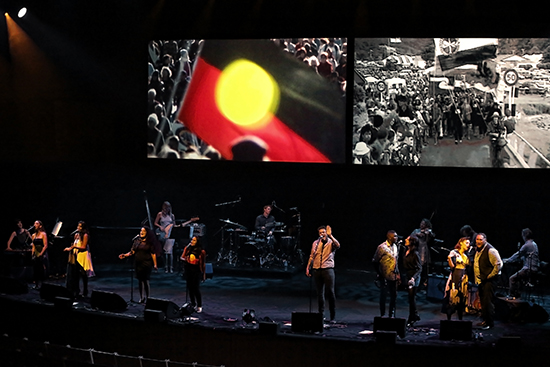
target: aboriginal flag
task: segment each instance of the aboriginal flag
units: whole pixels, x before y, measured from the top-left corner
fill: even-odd
[[[267,40],[205,40],[194,66],[194,70],[178,118],[186,126],[201,139],[218,150],[225,159],[240,159],[234,153],[236,144],[244,139],[259,143],[265,150],[265,159],[272,161],[303,162],[345,162],[345,100],[337,85],[320,76],[305,64]]]
[[[488,59],[495,59],[498,45],[498,39],[494,38],[434,38],[435,46],[435,53],[437,61],[443,71],[446,71],[461,66],[470,64],[477,65]]]

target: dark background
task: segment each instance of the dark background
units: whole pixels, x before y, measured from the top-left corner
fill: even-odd
[[[546,170],[355,166],[347,163],[338,165],[147,160],[145,150],[147,62],[147,42],[152,39],[313,37],[322,36],[349,37],[349,54],[353,54],[353,37],[432,37],[437,36],[548,37],[548,25],[540,11],[478,1],[455,1],[453,9],[441,3],[412,1],[393,5],[386,2],[341,1],[238,1],[165,1],[95,1],[82,4],[72,1],[33,0],[28,3],[30,16],[17,22],[35,44],[34,49],[19,48],[20,40],[8,34],[3,19],[0,34],[0,123],[2,127],[0,158],[3,186],[1,197],[1,234],[7,241],[15,217],[21,218],[26,228],[40,218],[50,232],[57,218],[65,223],[61,235],[71,233],[79,219],[87,221],[90,226],[115,229],[92,229],[94,257],[115,262],[112,254],[125,250],[137,230],[116,228],[137,227],[146,216],[146,196],[153,218],[165,199],[171,202],[177,219],[198,215],[207,227],[207,250],[212,255],[220,248],[220,219],[228,219],[251,228],[263,205],[274,202],[285,211],[297,206],[302,214],[302,245],[305,250],[316,237],[319,224],[330,224],[343,246],[337,257],[340,266],[369,269],[371,256],[390,228],[405,236],[417,227],[423,217],[431,218],[437,235],[449,249],[457,242],[461,225],[470,224],[477,232],[484,232],[505,258],[516,250],[522,228],[531,227],[544,259],[549,259],[545,240],[550,237],[547,214],[550,195],[547,184],[550,173]],[[232,206],[215,206],[241,197],[241,202]],[[275,208],[277,221],[286,216]]]

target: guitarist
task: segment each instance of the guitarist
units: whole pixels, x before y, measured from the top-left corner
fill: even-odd
[[[171,204],[166,200],[162,205],[162,210],[157,215],[154,222],[154,225],[157,229],[159,235],[159,239],[163,244],[163,248],[166,259],[165,268],[165,273],[173,273],[173,249],[175,240],[170,238],[172,229],[175,227],[183,227],[192,222],[199,220],[199,218],[197,217],[179,225],[176,225],[175,215],[172,212]]]

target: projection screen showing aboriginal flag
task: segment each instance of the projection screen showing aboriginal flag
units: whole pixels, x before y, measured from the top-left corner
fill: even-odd
[[[322,77],[315,67],[309,66],[309,59],[298,57],[296,52],[287,50],[272,40],[203,40],[192,65],[192,73],[174,123],[183,126],[186,133],[192,135],[192,139],[183,139],[195,145],[190,154],[183,158],[204,158],[208,151],[216,151],[223,160],[335,163],[345,163],[345,75],[339,78],[336,71]]]

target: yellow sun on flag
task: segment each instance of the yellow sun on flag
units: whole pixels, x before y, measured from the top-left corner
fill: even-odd
[[[215,96],[217,106],[223,115],[232,122],[240,126],[250,128],[259,128],[264,127],[278,108],[280,97],[280,92],[277,83],[271,75],[261,67],[255,63],[245,59],[239,59],[231,63],[223,70],[216,87]]]

